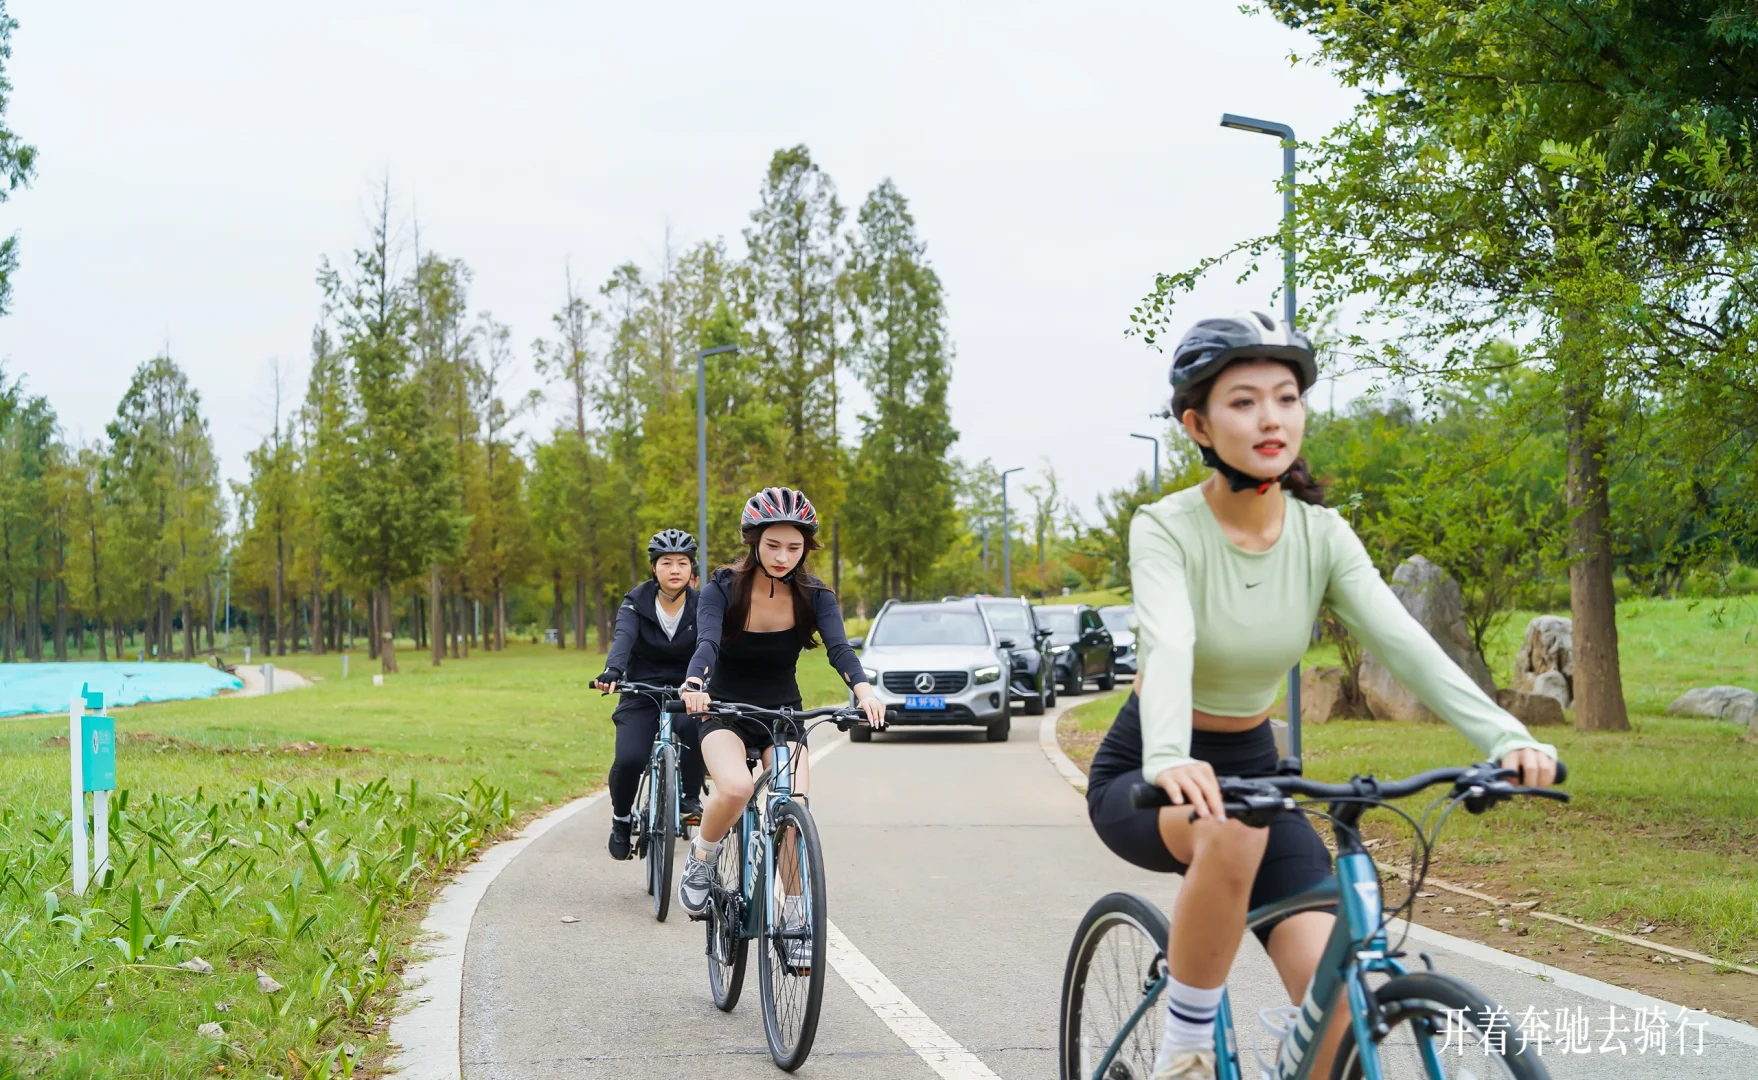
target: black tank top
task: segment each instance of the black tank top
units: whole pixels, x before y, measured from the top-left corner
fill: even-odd
[[[793,628],[771,632],[744,632],[732,643],[722,645],[713,678],[711,692],[714,699],[766,708],[801,707],[801,694],[796,681],[796,667],[801,648],[797,631]]]

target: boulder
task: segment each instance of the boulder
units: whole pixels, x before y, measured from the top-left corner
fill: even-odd
[[[1512,682],[1513,689],[1556,697],[1563,708],[1571,707],[1573,698],[1572,620],[1565,616],[1536,616],[1529,624],[1521,647],[1516,657]],[[1539,685],[1540,678],[1555,672],[1557,677],[1545,679],[1543,687]],[[1557,693],[1559,685],[1562,692],[1560,698]]]
[[[1531,693],[1510,689],[1501,689],[1496,694],[1497,704],[1528,727],[1551,725],[1564,725],[1566,721],[1561,704],[1554,697],[1537,693]]]
[[[1464,620],[1462,591],[1456,581],[1425,557],[1417,555],[1402,562],[1392,574],[1391,588],[1397,598],[1451,659],[1493,700],[1496,688],[1486,664],[1477,653]],[[1361,688],[1373,717],[1384,720],[1438,720],[1371,652],[1364,652],[1360,674]]]
[[[1758,693],[1734,685],[1691,689],[1673,701],[1667,708],[1668,715],[1688,715],[1750,723],[1753,711],[1758,709]]]
[[[1320,723],[1347,715],[1343,699],[1343,688],[1344,668],[1332,666],[1320,666],[1303,668],[1301,675],[1301,718],[1304,723]]]

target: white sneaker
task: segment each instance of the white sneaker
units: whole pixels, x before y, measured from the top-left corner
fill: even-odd
[[[1151,1080],[1216,1080],[1216,1056],[1213,1050],[1180,1050],[1157,1064]]]

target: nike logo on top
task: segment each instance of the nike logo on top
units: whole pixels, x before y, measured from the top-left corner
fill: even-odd
[[[1261,582],[1255,583],[1246,583],[1244,587],[1248,589],[1257,587]]]

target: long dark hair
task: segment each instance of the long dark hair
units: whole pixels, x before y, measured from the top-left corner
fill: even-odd
[[[769,577],[756,553],[763,533],[759,531],[746,537],[747,549],[735,562],[719,568],[731,573],[729,602],[722,625],[722,648],[735,642],[745,633],[750,611],[752,589],[758,581]],[[826,584],[810,575],[806,565],[810,554],[822,547],[815,534],[804,535],[805,546],[790,583],[796,634],[803,649],[816,648],[818,627],[814,607],[807,593],[809,589],[829,589]]]
[[[1297,499],[1313,505],[1325,506],[1325,488],[1312,474],[1304,456],[1297,458],[1280,480],[1282,488]],[[1171,403],[1171,411],[1175,420],[1180,420],[1185,411],[1193,409],[1206,418],[1208,414],[1209,398],[1217,378],[1211,378],[1175,393]],[[1300,374],[1293,364],[1283,363],[1298,379]]]

